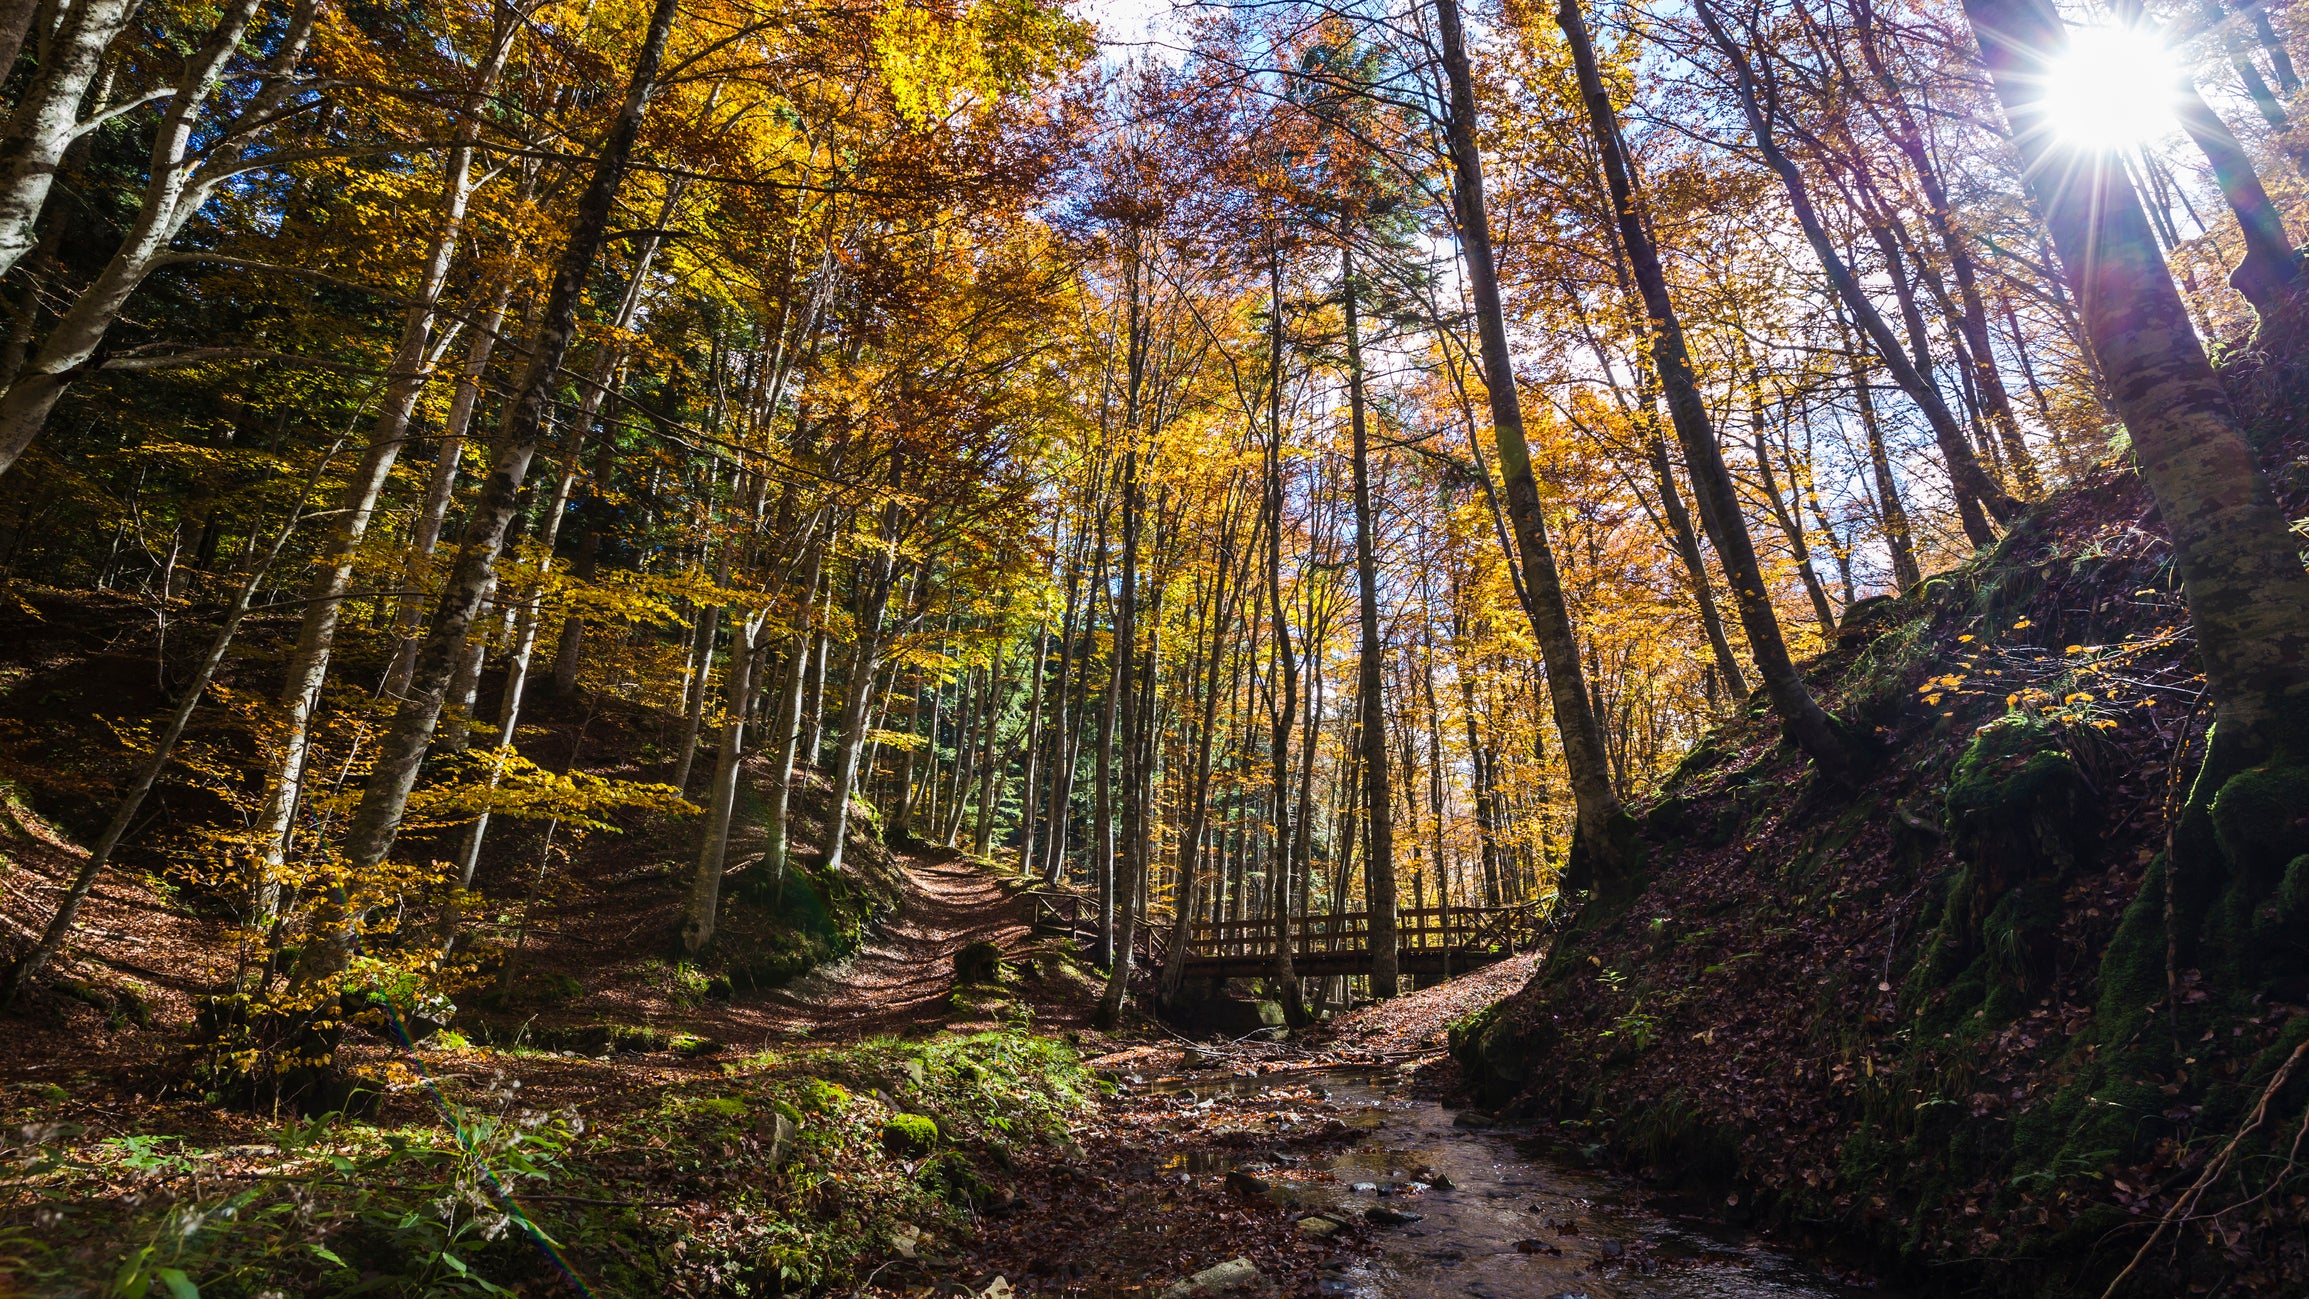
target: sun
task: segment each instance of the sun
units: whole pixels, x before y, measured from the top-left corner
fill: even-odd
[[[2168,133],[2176,123],[2175,103],[2179,70],[2171,54],[2149,30],[2119,27],[2071,28],[2068,49],[2048,66],[2045,79],[2045,104],[2050,125],[2061,138],[2075,146],[2102,151],[2133,147]]]

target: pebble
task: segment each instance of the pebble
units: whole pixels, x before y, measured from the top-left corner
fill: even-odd
[[[1380,1188],[1376,1182],[1355,1182],[1349,1188],[1351,1193],[1366,1194],[1373,1194],[1379,1192]]]
[[[1624,1246],[1618,1240],[1606,1239],[1599,1244],[1599,1250],[1602,1256],[1606,1258],[1616,1259],[1622,1257],[1625,1252]]]
[[[1376,1224],[1384,1226],[1396,1226],[1421,1221],[1424,1215],[1406,1212],[1383,1206],[1375,1206],[1364,1211],[1366,1219]]]
[[[1559,1257],[1563,1255],[1560,1247],[1539,1238],[1527,1238],[1515,1242],[1514,1247],[1519,1253]]]

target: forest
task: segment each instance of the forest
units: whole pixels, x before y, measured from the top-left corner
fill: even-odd
[[[2309,1289],[2309,185],[2309,16],[2287,0],[836,0],[0,0],[0,1295],[279,1299],[288,1295],[1359,1296],[2300,1295]]]

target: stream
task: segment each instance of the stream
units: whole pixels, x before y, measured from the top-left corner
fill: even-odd
[[[1334,1071],[1292,1076],[1289,1086],[1319,1085],[1340,1117],[1361,1134],[1353,1146],[1331,1157],[1291,1165],[1254,1157],[1228,1164],[1175,1167],[1190,1177],[1245,1173],[1266,1183],[1263,1193],[1306,1214],[1373,1220],[1382,1249],[1377,1257],[1325,1274],[1324,1293],[1361,1299],[1638,1299],[1800,1299],[1901,1294],[1816,1258],[1799,1257],[1748,1229],[1666,1205],[1631,1179],[1577,1167],[1559,1152],[1507,1130],[1462,1125],[1461,1113],[1412,1096],[1400,1075]],[[1233,1090],[1256,1091],[1278,1083],[1272,1078],[1233,1080]]]

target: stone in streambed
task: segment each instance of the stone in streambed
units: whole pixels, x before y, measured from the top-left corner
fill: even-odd
[[[1272,1184],[1264,1179],[1239,1171],[1229,1171],[1225,1176],[1224,1182],[1227,1191],[1238,1198],[1253,1199],[1265,1196],[1272,1190]]]
[[[1528,1238],[1514,1242],[1514,1247],[1518,1253],[1562,1257],[1562,1251],[1560,1247],[1544,1240],[1536,1238]]]
[[[1381,1226],[1398,1226],[1421,1221],[1424,1215],[1406,1212],[1383,1206],[1375,1206],[1366,1210],[1364,1215],[1368,1221]]]
[[[1323,1215],[1310,1215],[1298,1220],[1296,1226],[1301,1233],[1320,1239],[1325,1239],[1335,1235],[1343,1229],[1345,1224]]]
[[[1164,1291],[1161,1299],[1204,1299],[1204,1297],[1244,1292],[1258,1286],[1263,1280],[1261,1273],[1248,1258],[1238,1257],[1194,1274]]]

